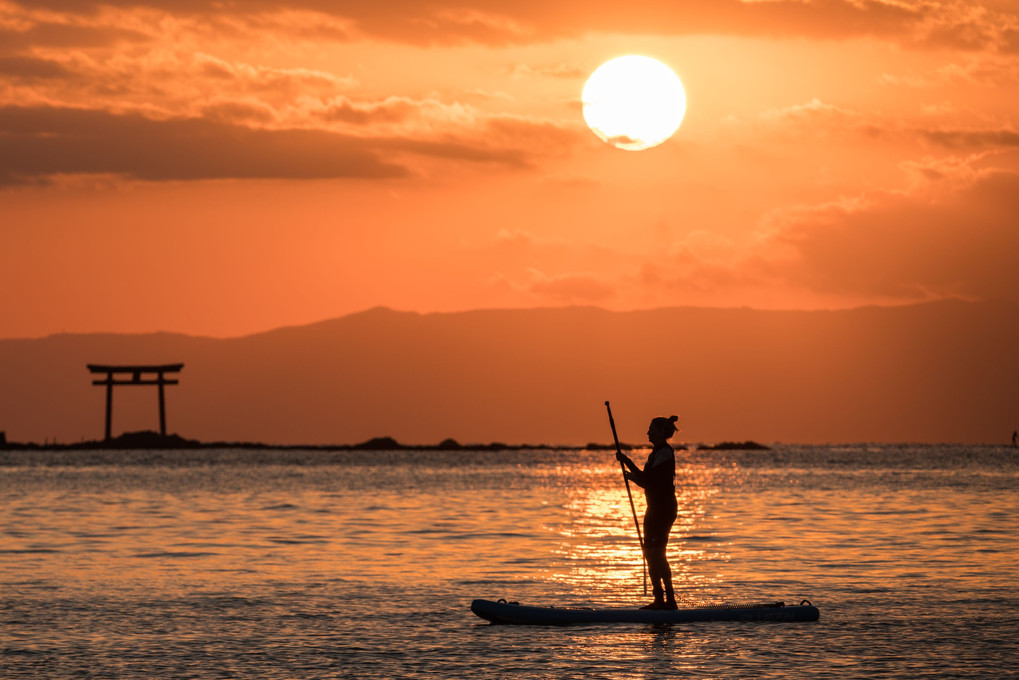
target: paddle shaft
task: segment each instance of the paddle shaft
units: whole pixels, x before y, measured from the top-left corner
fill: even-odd
[[[643,589],[644,595],[647,595],[647,566],[643,540],[640,524],[638,520],[625,466],[622,460],[619,460],[635,526],[641,550],[643,574]],[[622,456],[621,449],[609,401],[605,403],[617,453]]]

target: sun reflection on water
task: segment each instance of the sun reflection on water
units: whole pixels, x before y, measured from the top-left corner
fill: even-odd
[[[546,578],[564,585],[581,600],[575,604],[630,604],[643,596],[642,558],[629,502],[618,467],[608,463],[571,471],[578,483],[566,489],[563,524],[548,528],[560,537]],[[707,520],[708,500],[720,492],[717,469],[682,460],[682,452],[677,452],[679,465],[676,478],[678,514],[671,533],[668,552],[677,598],[681,603],[692,604],[702,602],[705,586],[716,582],[718,577],[711,571],[710,562],[728,561],[727,542],[719,539]],[[642,521],[645,505],[641,488],[631,487],[638,519]]]

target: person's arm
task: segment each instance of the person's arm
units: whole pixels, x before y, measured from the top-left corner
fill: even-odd
[[[645,486],[645,474],[630,458],[620,452],[617,452],[616,458],[625,466],[624,476],[642,488]]]

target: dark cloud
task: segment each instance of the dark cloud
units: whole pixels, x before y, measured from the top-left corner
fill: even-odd
[[[940,146],[951,148],[1000,148],[1019,147],[1019,132],[1011,128],[1003,128],[1001,129],[951,129],[925,130],[920,133],[925,139]]]
[[[960,21],[934,27],[923,36],[922,42],[933,48],[946,48],[966,51],[979,49],[997,42],[997,26],[987,23],[982,23],[972,20],[960,20]]]
[[[1019,29],[1007,29],[1002,32],[1002,44],[1001,51],[1007,54],[1014,55],[1019,54]]]
[[[219,102],[202,107],[201,111],[202,117],[221,122],[239,125],[263,125],[275,122],[276,118],[271,107],[258,103],[228,101]]]
[[[191,180],[225,178],[274,178],[297,179],[355,177],[381,178],[406,175],[406,169],[384,159],[384,155],[364,140],[321,131],[303,130],[258,130],[199,119],[156,121],[137,115],[117,115],[99,111],[65,108],[32,108],[0,107],[0,185],[39,181],[56,174],[117,174],[145,180]]]
[[[387,139],[374,142],[377,147],[391,150],[396,153],[412,153],[438,159],[476,163],[490,163],[523,169],[531,167],[530,154],[519,149],[486,146],[482,144],[470,144],[454,139],[449,139],[436,141],[415,139]]]
[[[400,159],[412,156],[471,163],[487,163],[519,168],[530,167],[529,154],[519,147],[492,145],[480,133],[476,139],[416,139],[401,137],[368,138],[310,129],[256,129],[230,123],[237,120],[252,121],[268,115],[263,109],[226,104],[215,107],[213,120],[197,118],[154,120],[135,114],[119,115],[102,111],[70,108],[0,107],[0,185],[43,181],[50,176],[60,174],[112,174],[153,181],[231,178],[246,179],[391,178],[410,174]]]
[[[121,42],[142,42],[150,40],[150,36],[134,31],[115,27],[67,24],[43,22],[35,24],[23,31],[0,29],[0,52],[12,52],[35,47],[58,48],[90,48],[111,46]],[[32,8],[33,3],[26,3],[27,8]]]
[[[914,5],[876,0],[770,0],[756,3],[737,0],[649,0],[638,3],[600,2],[549,2],[545,0],[489,0],[483,3],[460,0],[287,0],[246,0],[242,3],[208,0],[14,0],[27,9],[44,8],[60,12],[95,14],[100,7],[153,8],[171,13],[220,17],[243,16],[260,23],[268,13],[286,10],[303,10],[321,13],[348,22],[363,35],[417,44],[463,43],[504,44],[569,37],[595,32],[667,35],[724,34],[763,36],[803,36],[835,39],[860,36],[889,36],[908,44],[973,49],[997,44],[1003,16],[1016,17],[1007,7],[990,8],[984,13],[973,12],[972,3],[918,3]]]
[[[37,79],[51,79],[69,77],[73,73],[61,64],[55,61],[26,56],[10,56],[8,57],[0,57],[0,75],[22,80]]]

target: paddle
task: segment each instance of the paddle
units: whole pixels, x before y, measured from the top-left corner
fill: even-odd
[[[624,463],[620,460],[620,464],[633,517],[641,550],[643,573],[643,592],[646,597],[647,594],[647,567],[641,528],[637,517],[628,478],[626,476],[626,469]],[[605,401],[605,403],[617,453],[622,454],[609,401]]]

